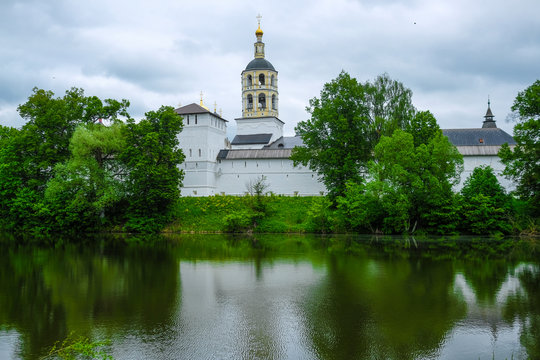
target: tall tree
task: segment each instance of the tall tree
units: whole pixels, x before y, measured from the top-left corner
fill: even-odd
[[[499,156],[506,167],[503,173],[508,177],[515,180],[517,184],[517,193],[523,198],[529,201],[534,215],[540,213],[540,103],[540,80],[536,80],[533,84],[523,91],[518,93],[513,105],[512,110],[518,122],[514,127],[514,138],[517,144],[513,150],[505,143],[499,152]]]
[[[27,121],[21,130],[25,133],[26,147],[24,157],[33,159],[26,163],[25,167],[39,183],[43,191],[44,185],[53,175],[54,166],[67,160],[69,156],[69,141],[78,124],[87,124],[96,122],[100,119],[107,120],[115,120],[122,116],[129,117],[127,113],[128,101],[124,100],[120,101],[107,99],[103,102],[95,96],[86,97],[82,89],[74,88],[67,90],[63,98],[55,98],[53,92],[35,88],[27,102],[18,107],[19,115]]]
[[[126,187],[128,204],[129,228],[139,231],[152,231],[159,230],[163,222],[167,220],[174,205],[179,197],[183,173],[179,166],[184,161],[184,155],[178,147],[178,135],[183,127],[181,118],[172,107],[162,106],[159,110],[146,113],[146,118],[137,123],[129,119],[124,130],[125,134],[126,147],[120,156],[127,168]]]
[[[405,128],[415,111],[411,101],[412,92],[399,82],[392,80],[385,74],[380,76],[373,82],[360,83],[343,70],[337,78],[324,85],[319,98],[310,99],[307,110],[311,115],[310,119],[300,122],[295,129],[302,138],[304,146],[295,148],[291,156],[295,165],[302,164],[317,172],[333,198],[343,194],[348,181],[361,182],[367,161],[371,158],[373,149],[382,135],[391,135],[395,128]]]

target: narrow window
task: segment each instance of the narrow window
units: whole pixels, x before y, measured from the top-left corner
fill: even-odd
[[[192,149],[189,149],[189,156],[192,157]]]
[[[261,73],[260,75],[259,73],[259,85],[265,85],[265,75]]]
[[[197,124],[198,123],[197,114],[195,114],[195,124]]]
[[[190,120],[189,119],[189,115],[187,115],[187,125],[189,125]]]
[[[275,83],[275,77],[273,74],[271,77],[271,86],[275,87],[276,86]]]
[[[253,108],[253,96],[250,94],[248,94],[247,97],[247,109],[250,110]]]
[[[199,156],[200,158],[201,156],[201,149],[198,150]]]
[[[265,94],[260,93],[258,97],[258,107],[261,109],[266,109],[266,99]]]
[[[247,75],[247,86],[252,86],[253,80],[252,82],[252,77],[251,75]]]
[[[277,102],[276,95],[272,95],[272,109],[275,110],[277,109]]]

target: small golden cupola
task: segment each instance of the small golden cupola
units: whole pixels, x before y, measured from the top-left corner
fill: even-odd
[[[254,58],[246,67],[242,74],[242,117],[268,117],[266,116],[278,117],[278,97],[277,72],[269,61],[265,59],[265,45],[262,41],[263,33],[260,22],[262,17],[257,15],[258,27],[255,33],[257,40],[254,44]]]

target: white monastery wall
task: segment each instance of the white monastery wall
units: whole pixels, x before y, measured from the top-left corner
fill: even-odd
[[[292,161],[288,159],[236,159],[234,160],[222,160],[218,161],[217,170],[217,180],[218,178],[217,192],[232,195],[244,195],[247,191],[248,184],[255,181],[262,176],[265,176],[266,182],[269,186],[267,191],[277,194],[306,196],[313,195],[319,195],[326,193],[325,187],[317,180],[317,175],[308,168],[302,166],[298,167],[294,167]]]

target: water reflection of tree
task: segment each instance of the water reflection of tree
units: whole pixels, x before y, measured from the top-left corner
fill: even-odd
[[[460,267],[462,270],[468,284],[474,292],[476,297],[476,301],[480,304],[492,305],[496,303],[496,298],[498,291],[503,283],[507,278],[509,270],[516,265],[505,259],[487,259],[476,259],[462,262]]]
[[[64,338],[73,330],[77,335],[92,336],[100,325],[107,322],[106,330],[109,337],[127,331],[136,331],[140,333],[152,333],[166,326],[175,311],[179,289],[179,272],[178,263],[167,250],[154,247],[127,246],[94,248],[90,247],[67,246],[61,250],[26,248],[1,251],[2,270],[0,274],[0,288],[6,296],[0,296],[0,324],[6,324],[20,334],[21,341],[20,350],[22,358],[34,358],[43,354],[56,341]]]
[[[375,358],[409,359],[436,354],[447,333],[452,329],[455,323],[465,315],[465,304],[453,294],[453,286],[454,274],[452,261],[436,262],[421,258],[384,259],[375,260],[366,258],[334,256],[328,264],[327,280],[305,298],[308,312],[305,316],[307,336],[312,342],[314,351],[320,358],[331,359],[354,358],[358,359]]]
[[[20,335],[19,347],[17,351],[20,357],[26,359],[36,358],[43,348],[66,336],[67,332],[65,325],[65,312],[62,306],[52,301],[51,290],[44,284],[42,272],[44,258],[41,250],[19,250],[0,248],[0,265],[2,269],[0,273],[0,325],[17,331]]]
[[[504,318],[511,324],[516,318],[521,326],[521,332],[520,339],[521,345],[525,348],[530,359],[540,359],[540,340],[539,336],[540,332],[540,269],[537,264],[535,267],[530,266],[523,269],[518,275],[521,287],[519,291],[508,298],[503,311]]]

